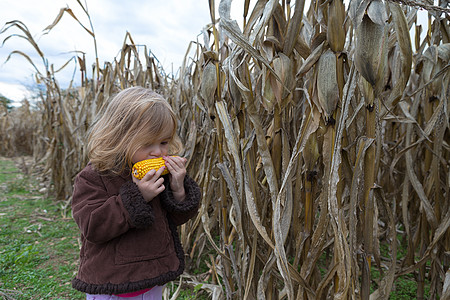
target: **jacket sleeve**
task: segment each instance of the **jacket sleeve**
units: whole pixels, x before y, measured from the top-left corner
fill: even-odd
[[[119,195],[110,195],[107,190],[99,174],[88,168],[79,173],[75,180],[72,202],[72,209],[73,217],[81,232],[87,240],[93,243],[102,243],[119,236],[131,228],[144,228],[150,226],[154,219],[152,209],[150,204],[146,203],[136,185],[131,181],[127,182],[121,186]]]
[[[167,211],[170,216],[172,220],[177,226],[186,223],[190,219],[196,216],[198,211],[199,206],[201,201],[201,191],[199,187],[195,181],[190,177],[187,174],[184,179],[185,197],[184,201],[179,202],[174,199],[172,192],[169,186],[169,180],[165,180],[164,182],[166,189],[160,194],[160,198],[163,208]]]

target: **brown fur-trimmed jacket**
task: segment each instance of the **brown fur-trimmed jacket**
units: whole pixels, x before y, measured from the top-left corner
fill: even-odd
[[[131,292],[164,284],[177,278],[184,270],[184,254],[177,231],[177,226],[186,222],[197,214],[201,198],[200,189],[194,180],[186,175],[184,182],[186,197],[184,201],[178,202],[174,199],[169,186],[168,175],[164,176],[165,190],[150,202],[145,201],[137,186],[132,180],[129,172],[124,176],[110,175],[102,175],[95,171],[90,163],[77,176],[75,180],[72,204],[73,217],[80,229],[82,246],[80,253],[80,264],[78,273],[72,281],[72,286],[79,291],[91,294],[118,294]]]

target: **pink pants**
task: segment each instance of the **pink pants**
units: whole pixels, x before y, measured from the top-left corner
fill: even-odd
[[[141,295],[133,297],[121,297],[113,295],[92,294],[86,294],[86,300],[122,300],[120,299],[127,300],[162,300],[162,293],[164,286],[155,286],[149,291]]]

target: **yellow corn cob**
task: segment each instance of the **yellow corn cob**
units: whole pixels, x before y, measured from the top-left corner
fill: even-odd
[[[165,162],[163,158],[159,157],[160,158],[149,159],[138,162],[134,164],[132,171],[133,176],[134,176],[139,179],[142,179],[145,175],[148,172],[153,169],[157,171],[158,170],[162,167],[165,166]],[[161,175],[164,175],[169,173],[169,172],[166,167]]]

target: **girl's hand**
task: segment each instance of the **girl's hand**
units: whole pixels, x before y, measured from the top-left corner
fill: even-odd
[[[183,201],[185,197],[184,183],[184,179],[186,174],[186,166],[187,159],[182,157],[176,156],[163,156],[166,165],[170,173],[169,174],[170,186],[175,199],[175,200],[179,201]]]
[[[132,175],[132,179],[137,185],[145,200],[148,202],[152,200],[163,191],[165,190],[164,182],[164,178],[161,177],[162,172],[164,171],[164,167],[162,167],[157,171],[151,170],[140,180],[136,178]]]

